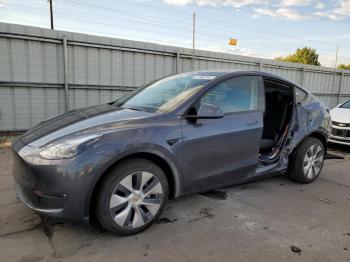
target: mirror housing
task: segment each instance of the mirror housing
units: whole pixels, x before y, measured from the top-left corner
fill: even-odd
[[[218,106],[211,104],[205,103],[201,103],[197,114],[195,115],[187,115],[186,117],[190,119],[216,119],[221,118],[225,115],[224,114]]]

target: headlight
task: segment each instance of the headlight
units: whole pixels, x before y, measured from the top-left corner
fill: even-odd
[[[90,135],[80,136],[69,138],[65,140],[61,139],[54,141],[42,147],[39,153],[43,158],[53,160],[62,159],[66,159],[71,158],[79,154],[85,150],[90,146],[99,140],[104,135],[100,134],[98,135]]]

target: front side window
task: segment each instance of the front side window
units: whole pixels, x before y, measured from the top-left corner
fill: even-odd
[[[126,108],[152,112],[167,112],[175,108],[195,93],[199,91],[204,85],[222,75],[224,73],[218,73],[198,72],[196,73],[190,73],[172,76],[160,80],[153,83],[122,99],[116,101],[115,105],[121,108]]]
[[[256,110],[258,105],[258,77],[254,76],[244,76],[240,77],[237,77],[224,81],[220,83],[201,98],[200,103],[205,103],[214,105],[220,108],[223,113],[232,113],[245,111]]]

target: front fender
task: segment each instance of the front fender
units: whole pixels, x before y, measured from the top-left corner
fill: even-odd
[[[101,171],[96,182],[99,180],[102,175],[116,163],[125,159],[129,157],[135,156],[139,154],[149,154],[154,155],[160,158],[166,162],[170,168],[175,182],[175,197],[181,196],[182,192],[182,186],[181,165],[170,152],[166,149],[156,145],[142,145],[142,146],[131,148],[113,157],[111,157],[105,168]]]
[[[94,194],[99,181],[103,178],[104,174],[113,166],[120,161],[134,155],[148,153],[159,157],[163,159],[167,163],[171,170],[174,181],[175,197],[182,195],[182,183],[181,170],[178,165],[172,158],[169,154],[164,152],[164,149],[154,148],[147,148],[149,149],[141,148],[134,148],[124,152],[115,157],[111,157],[95,175],[94,181],[90,184],[90,187],[86,196],[84,217],[87,222],[89,219],[91,203]]]

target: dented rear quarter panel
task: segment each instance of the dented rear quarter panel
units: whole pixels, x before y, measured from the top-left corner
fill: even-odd
[[[328,142],[329,135],[331,131],[331,120],[328,108],[323,103],[310,93],[308,92],[307,97],[300,103],[296,104],[295,109],[295,113],[294,122],[293,126],[291,130],[289,141],[286,146],[282,153],[280,167],[287,168],[288,164],[289,156],[304,139],[316,133],[322,135]]]

